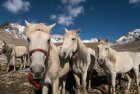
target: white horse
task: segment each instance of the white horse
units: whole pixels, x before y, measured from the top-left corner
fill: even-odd
[[[42,90],[42,94],[48,94],[48,88],[50,84],[52,88],[52,94],[58,94],[59,81],[60,63],[59,56],[59,52],[57,48],[54,44],[50,42],[50,33],[52,29],[55,25],[55,24],[50,25],[46,25],[42,23],[36,24],[32,24],[26,21],[25,20],[26,24],[26,29],[28,38],[29,48],[29,55],[31,60],[30,71],[33,76],[34,79],[41,79],[42,85],[41,83]]]
[[[90,70],[90,75],[91,76],[94,64],[95,64],[95,51],[90,48],[86,47],[82,42],[80,39],[78,33],[79,35],[80,30],[69,30],[65,29],[64,42],[62,46],[61,45],[60,55],[63,57],[72,59],[74,75],[76,81],[77,89],[77,93],[80,94],[79,88],[80,86],[80,73],[82,77],[82,84],[84,93],[86,93],[86,83],[87,75],[87,71]],[[91,90],[91,79],[89,79],[89,85],[88,89]],[[90,78],[92,77],[90,77],[88,77]]]
[[[98,48],[97,46],[98,50],[97,57],[98,57],[98,61],[103,67],[106,73],[109,83],[109,93],[114,94],[115,94],[115,82],[117,73],[126,73],[130,71],[132,68],[134,71],[136,79],[136,83],[138,91],[139,91],[139,79],[138,81],[139,71],[140,57],[140,53],[138,52],[133,52],[127,51],[119,52],[111,48],[109,44],[109,40],[107,39],[104,41],[100,39],[98,39],[99,43]],[[128,80],[129,80],[127,88],[129,90],[131,83],[131,79],[127,73]]]
[[[27,47],[23,46],[16,46],[13,44],[9,44],[4,41],[0,41],[0,54],[4,53],[6,55],[7,59],[7,70],[6,70],[8,73],[10,65],[10,61],[12,58],[13,67],[14,65],[14,70],[16,70],[16,60],[14,59],[19,58],[21,59],[21,64],[20,69],[23,69],[21,68],[25,69],[27,60],[28,58],[28,51]]]

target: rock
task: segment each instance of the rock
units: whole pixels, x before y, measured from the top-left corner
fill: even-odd
[[[7,65],[5,64],[0,64],[0,70],[2,71],[6,71],[7,67]]]
[[[124,94],[131,94],[129,90],[126,89],[124,92]]]
[[[108,85],[104,84],[102,85],[101,85],[97,88],[100,90],[105,93],[109,92],[108,91]]]
[[[89,93],[93,94],[102,94],[102,92],[101,91],[97,89],[93,89],[91,92],[88,93],[91,94]]]

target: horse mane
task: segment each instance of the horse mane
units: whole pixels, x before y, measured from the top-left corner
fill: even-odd
[[[83,43],[79,37],[78,36],[77,43],[77,48],[79,55],[81,58],[81,59],[85,59],[83,58],[87,57],[87,51],[88,53],[87,49],[88,50],[87,48]]]
[[[110,47],[109,47],[108,51],[109,50],[107,58],[112,62],[115,63],[116,61],[116,51]]]
[[[33,33],[35,31],[40,31],[44,32],[48,31],[48,29],[44,23],[40,23],[38,24],[34,24],[30,27],[27,27],[26,30],[27,32],[28,30],[31,34],[31,31]]]

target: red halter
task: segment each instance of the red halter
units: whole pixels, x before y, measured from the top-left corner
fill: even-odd
[[[41,52],[44,53],[45,57],[46,55],[46,59],[49,55],[50,49],[51,47],[49,43],[49,46],[48,51],[46,51],[40,48],[34,49],[30,51],[29,52],[29,56],[31,57],[33,53],[37,52]]]
[[[29,72],[27,76],[28,77],[28,81],[33,85],[37,88],[35,89],[40,89],[41,87],[41,85],[40,80],[38,80],[34,79],[32,74]],[[30,52],[29,50],[29,56],[31,57],[33,53],[37,52],[41,52],[45,54],[46,58],[46,60],[49,56],[50,49],[51,47],[49,43],[49,46],[48,51],[46,51],[42,49],[39,48],[31,50]]]

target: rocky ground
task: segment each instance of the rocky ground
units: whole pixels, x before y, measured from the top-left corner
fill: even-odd
[[[0,94],[41,94],[41,92],[40,91],[35,89],[34,86],[32,86],[29,82],[28,84],[27,75],[29,70],[28,66],[25,70],[19,70],[18,67],[17,67],[17,71],[12,71],[12,67],[11,65],[11,70],[7,73],[6,71],[5,73],[6,67],[6,61],[4,56],[1,56],[0,59],[0,66],[1,64],[0,71]],[[108,94],[107,92],[108,88],[107,81],[105,76],[103,72],[102,74],[101,71],[103,69],[97,70],[98,71],[98,75],[94,70],[92,85],[92,91],[88,92],[88,94]],[[75,86],[75,82],[74,78],[72,74],[72,72],[70,72],[67,80],[66,90],[68,91],[67,94],[75,94],[74,91]],[[122,78],[121,86],[122,84],[121,88],[118,84],[116,85],[117,89],[117,94],[124,94],[124,91],[126,87],[127,83],[126,85],[127,79],[126,81],[125,76],[123,80]],[[130,92],[125,93],[126,94],[138,94],[136,93],[135,92],[135,86],[132,85]],[[20,61],[17,60],[17,65],[18,66]],[[118,83],[118,82],[119,81],[115,82]],[[80,93],[82,94],[82,92]]]

